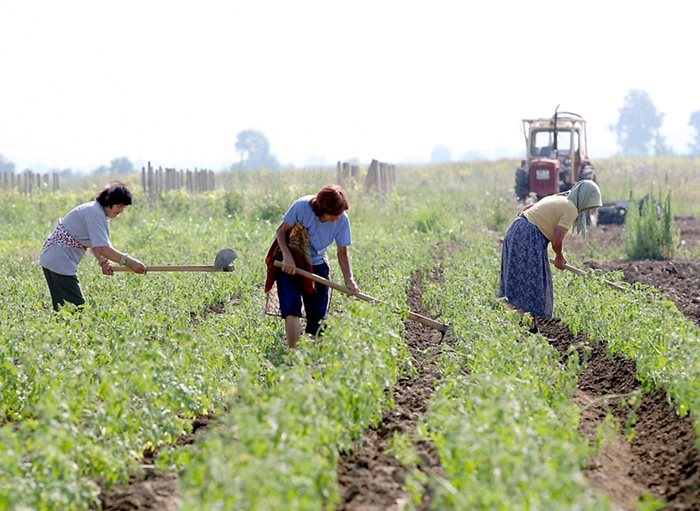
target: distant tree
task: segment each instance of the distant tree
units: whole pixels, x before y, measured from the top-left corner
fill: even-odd
[[[452,155],[451,151],[447,146],[443,145],[438,145],[431,151],[431,157],[430,161],[433,163],[439,163],[448,162],[452,160]]]
[[[673,148],[666,143],[665,137],[661,136],[657,134],[654,139],[654,154],[658,156],[670,156],[674,154]]]
[[[693,136],[693,141],[689,145],[689,154],[695,156],[700,155],[700,110],[691,113],[690,116],[689,125],[693,128],[695,132]]]
[[[102,165],[92,171],[92,175],[123,175],[131,173],[134,171],[134,165],[126,156],[112,159],[109,166]]]
[[[621,154],[625,156],[637,156],[648,155],[652,149],[655,154],[670,154],[670,149],[659,132],[663,120],[664,114],[657,111],[648,93],[640,90],[630,90],[625,98],[623,107],[619,111],[619,118],[617,123],[613,128],[617,137],[617,142],[621,149]]]
[[[15,173],[15,164],[12,162],[8,160],[2,155],[0,153],[0,172],[11,173]]]
[[[114,158],[116,159],[111,160],[110,165],[110,169],[111,173],[116,174],[128,174],[134,172],[134,166],[132,162],[126,157]]]
[[[275,170],[279,168],[279,164],[275,156],[270,153],[270,146],[267,138],[262,132],[255,130],[249,129],[240,132],[237,136],[235,147],[240,156],[240,163],[231,168],[257,169],[264,168],[266,169]]]

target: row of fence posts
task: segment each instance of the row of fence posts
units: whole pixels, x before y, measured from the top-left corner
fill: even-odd
[[[337,161],[337,175],[336,180],[339,185],[346,189],[350,189],[354,188],[355,184],[360,182],[360,170],[358,165],[351,164],[347,162],[343,162]]]
[[[373,189],[376,189],[382,199],[394,190],[395,184],[395,166],[396,165],[378,161],[374,159],[370,163],[364,185],[364,191],[368,192]]]
[[[157,199],[160,193],[175,190],[184,189],[191,193],[198,193],[212,191],[215,187],[215,175],[213,171],[204,169],[184,170],[179,170],[172,168],[153,168],[149,161],[147,167],[142,167],[142,185],[144,191],[151,201]]]
[[[27,170],[21,173],[0,172],[0,188],[4,191],[17,191],[24,194],[31,194],[40,191],[49,191],[54,192],[60,189],[59,174],[55,172],[42,174]]]
[[[383,162],[373,159],[368,168],[364,183],[364,192],[376,191],[382,199],[388,194],[392,192],[395,186],[395,165]],[[358,165],[337,161],[337,183],[347,189],[353,189],[360,181],[360,170]]]

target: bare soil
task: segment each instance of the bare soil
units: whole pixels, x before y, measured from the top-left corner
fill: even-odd
[[[406,470],[395,456],[386,453],[390,440],[399,433],[407,435],[419,449],[420,464],[419,469],[430,474],[443,474],[435,445],[417,438],[417,425],[424,415],[429,401],[441,376],[438,360],[442,349],[450,344],[449,332],[443,337],[441,333],[414,322],[407,321],[405,325],[405,337],[417,374],[413,377],[404,376],[399,379],[394,390],[395,407],[385,413],[379,425],[368,429],[361,439],[356,442],[349,453],[342,453],[337,470],[341,500],[336,509],[346,511],[400,511],[410,499],[406,486]],[[408,302],[410,309],[427,316],[428,312],[421,304],[420,276],[414,276]],[[429,509],[431,498],[428,488],[424,488],[423,500],[417,508],[421,510]]]
[[[667,510],[700,510],[700,452],[695,448],[696,434],[690,417],[680,418],[663,391],[644,392],[636,378],[636,367],[633,361],[608,355],[605,343],[591,343],[582,333],[574,337],[566,326],[558,320],[549,320],[540,325],[540,330],[561,353],[563,362],[574,351],[578,352],[581,359],[586,361],[586,367],[580,377],[575,400],[582,410],[580,432],[595,446],[597,432],[609,414],[616,419],[619,430],[611,430],[601,450],[587,468],[586,473],[592,486],[610,497],[622,510],[636,510],[634,503],[646,494],[665,501]],[[630,404],[631,398],[636,395],[642,399],[638,404]],[[630,442],[625,437],[627,432],[635,434]]]
[[[128,484],[115,486],[108,488],[100,481],[101,492],[99,496],[102,511],[176,511],[181,506],[180,495],[180,479],[178,474],[164,472],[154,467],[157,452],[150,451],[144,453],[143,468],[130,476]],[[192,424],[192,432],[179,438],[178,445],[185,445],[192,444],[197,436],[205,433],[209,428],[211,418],[207,416],[202,416],[195,419]]]
[[[700,510],[700,453],[696,446],[697,440],[691,417],[680,418],[664,391],[644,392],[635,377],[636,369],[634,362],[618,357],[609,357],[605,343],[590,343],[584,335],[574,337],[563,324],[553,319],[542,326],[541,331],[561,352],[563,358],[572,346],[589,362],[580,379],[576,400],[583,410],[580,428],[582,433],[592,441],[607,415],[612,414],[622,426],[622,430],[610,436],[599,454],[588,467],[587,474],[592,485],[609,496],[623,509],[635,509],[634,502],[645,494],[664,500],[667,510]],[[605,272],[622,271],[626,282],[644,284],[656,288],[673,301],[681,312],[700,327],[700,259],[676,259],[664,261],[638,261],[584,262],[585,267]],[[586,242],[606,253],[624,253],[624,225],[607,225],[590,228],[587,242],[574,237],[565,239],[565,250],[581,256],[587,253]],[[694,218],[682,218],[676,224],[680,233],[679,247],[692,253],[700,248],[700,221]],[[640,392],[643,397],[638,407],[631,406],[625,398]],[[625,439],[625,432],[633,432],[631,442]],[[633,423],[633,430],[626,431],[624,425]]]

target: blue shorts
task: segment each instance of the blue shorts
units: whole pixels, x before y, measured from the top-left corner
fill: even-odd
[[[316,282],[314,293],[305,293],[301,285],[301,277],[297,275],[291,275],[279,270],[277,278],[277,291],[279,300],[280,312],[281,317],[291,316],[302,317],[302,300],[304,307],[307,321],[306,322],[305,332],[314,335],[318,334],[321,321],[326,317],[329,303],[329,287]],[[330,272],[329,266],[325,263],[313,266],[313,273],[321,277],[328,279]]]

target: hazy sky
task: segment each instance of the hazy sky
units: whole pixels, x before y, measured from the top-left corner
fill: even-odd
[[[685,152],[692,133],[688,124],[690,113],[700,109],[700,74],[697,63],[699,2],[665,0],[512,1],[254,0],[138,0],[0,0],[0,153],[20,169],[41,167],[91,170],[123,155],[139,166],[148,160],[166,167],[220,169],[239,160],[234,146],[238,132],[251,128],[265,132],[279,161],[300,166],[314,158],[332,162],[355,157],[364,162],[374,158],[387,162],[426,161],[437,144],[449,146],[455,159],[475,150],[490,158],[505,153],[518,156],[524,147],[520,118],[552,115],[556,106],[582,114],[589,122],[589,151],[593,159],[616,152],[616,139],[609,126],[616,123],[625,96],[630,89],[645,90],[665,117],[662,133],[677,152]]]

